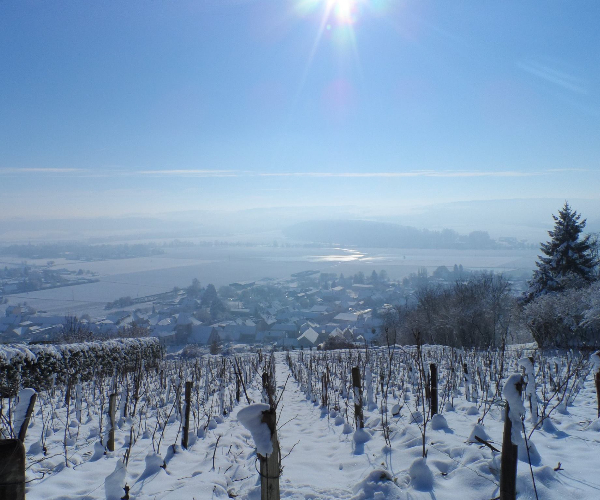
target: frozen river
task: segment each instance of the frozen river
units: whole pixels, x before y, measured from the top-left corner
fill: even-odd
[[[82,269],[98,273],[100,281],[96,283],[9,296],[9,305],[26,301],[35,308],[55,314],[80,314],[88,313],[94,317],[103,315],[103,309],[106,303],[124,296],[138,297],[168,291],[175,287],[187,287],[195,277],[204,285],[212,283],[217,287],[237,281],[251,281],[266,278],[287,278],[293,273],[308,270],[341,273],[347,276],[361,271],[367,275],[385,268],[391,279],[400,279],[424,266],[431,272],[443,264],[450,268],[455,264],[461,264],[467,269],[486,269],[501,272],[517,270],[528,272],[532,271],[538,251],[534,250],[478,250],[352,249],[336,248],[239,247],[233,246],[211,247],[194,246],[182,248],[167,248],[164,255],[120,260],[92,262],[56,262],[62,267],[75,270]]]

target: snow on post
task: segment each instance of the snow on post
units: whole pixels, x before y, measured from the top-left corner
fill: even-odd
[[[524,357],[518,360],[518,366],[524,370],[525,394],[530,403],[531,417],[531,422],[537,423],[538,411],[535,376],[532,358]]]
[[[240,410],[237,416],[239,421],[251,434],[256,446],[257,453],[263,456],[267,456],[273,453],[273,447],[271,439],[271,431],[266,423],[263,422],[263,412],[270,411],[270,405],[262,403],[257,403],[248,406]]]
[[[524,417],[526,411],[521,398],[521,388],[523,381],[523,377],[519,374],[514,374],[509,377],[504,386],[503,391],[503,395],[508,405],[508,417],[512,425],[511,434],[511,440],[513,444],[518,446],[523,440],[521,433],[522,423],[522,417]]]
[[[13,426],[14,433],[22,443],[24,442],[27,429],[35,401],[37,397],[37,394],[35,390],[31,388],[26,388],[19,391],[18,396],[18,401],[14,411]]]
[[[271,406],[263,403],[249,405],[238,412],[238,419],[243,426],[250,431],[255,443],[260,466],[261,500],[280,500],[279,478],[281,474],[281,461],[279,444],[277,439],[276,424],[276,415]]]

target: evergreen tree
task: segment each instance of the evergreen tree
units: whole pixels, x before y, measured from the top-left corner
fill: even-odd
[[[220,319],[227,311],[226,307],[219,298],[215,298],[212,302],[209,310],[211,318],[214,320]]]
[[[205,290],[201,300],[201,306],[206,307],[210,307],[213,301],[218,298],[217,292],[215,286],[209,283]]]
[[[532,279],[529,283],[529,290],[528,299],[531,300],[546,293],[565,290],[579,283],[591,283],[594,279],[594,260],[590,252],[591,246],[588,235],[580,239],[580,235],[585,227],[587,220],[581,220],[581,215],[574,211],[566,201],[558,216],[552,215],[555,222],[554,229],[548,232],[552,240],[541,244],[541,250],[544,255],[539,257]]]

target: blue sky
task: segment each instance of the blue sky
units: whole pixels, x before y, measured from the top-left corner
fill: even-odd
[[[153,213],[210,208],[227,209],[286,206],[354,205],[373,212],[455,201],[518,198],[598,199],[600,142],[600,4],[596,1],[511,2],[360,0],[248,0],[55,2],[5,0],[0,3],[0,217],[59,217]]]

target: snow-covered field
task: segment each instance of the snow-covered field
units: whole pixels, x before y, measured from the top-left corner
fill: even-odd
[[[277,412],[283,471],[280,480],[282,498],[299,499],[492,499],[499,496],[500,453],[475,440],[475,434],[500,451],[502,447],[503,410],[498,397],[507,376],[520,370],[517,360],[529,352],[512,350],[506,358],[502,381],[496,377],[501,359],[496,351],[473,354],[433,348],[425,351],[423,367],[435,361],[440,369],[439,394],[441,416],[430,417],[415,350],[396,350],[390,366],[387,349],[371,350],[365,363],[365,351],[276,353],[274,358],[279,400]],[[237,372],[242,374],[249,401],[261,403],[260,376],[268,355],[246,354],[231,358],[208,356],[198,361],[167,360],[161,371],[144,374],[137,408],[133,412],[135,375],[131,374],[117,386],[130,388],[127,416],[123,416],[125,390],[119,392],[115,452],[106,452],[107,392],[112,380],[89,381],[76,389],[66,412],[64,390],[40,394],[27,437],[27,499],[91,499],[120,498],[127,483],[131,499],[161,499],[260,498],[260,485],[255,444],[249,431],[237,420],[238,411],[249,404],[241,386],[239,404],[235,402]],[[528,401],[524,424],[529,444],[531,471],[526,448],[520,446],[517,487],[519,499],[536,499],[532,472],[539,499],[595,499],[600,497],[600,479],[597,474],[600,434],[595,387],[590,364],[573,354],[539,356],[536,352],[536,391],[539,415],[550,414],[532,433],[534,422]],[[194,379],[189,449],[181,449],[182,380]],[[362,366],[364,430],[356,432],[350,367]],[[131,435],[133,439],[127,465],[123,463]],[[465,362],[471,375],[464,375],[461,363]],[[99,428],[101,409],[104,414],[102,433]],[[427,456],[423,460],[423,429]]]

